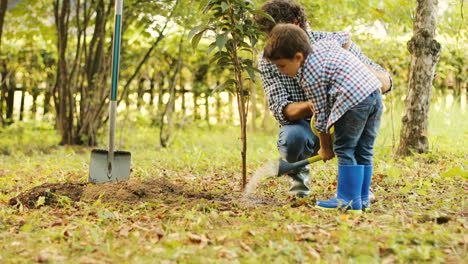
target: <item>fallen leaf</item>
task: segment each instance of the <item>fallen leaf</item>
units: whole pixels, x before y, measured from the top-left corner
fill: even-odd
[[[317,250],[313,248],[308,245],[306,245],[307,253],[307,255],[313,259],[316,259],[317,260],[321,258],[320,254]]]
[[[61,262],[65,260],[67,258],[64,256],[60,255],[56,249],[42,249],[36,257],[36,261],[41,263],[48,262]]]
[[[209,241],[207,237],[204,235],[197,235],[192,233],[188,233],[187,236],[189,238],[190,242],[198,244],[202,247],[206,246],[207,245]]]
[[[225,249],[224,249],[220,251],[218,256],[221,258],[227,259],[230,260],[237,258],[238,258],[238,254],[234,251],[229,250]]]
[[[245,251],[245,252],[252,253],[253,253],[253,251],[248,245],[241,241],[240,244],[241,249]]]
[[[218,235],[220,236],[216,236],[216,238],[215,238],[217,242],[222,242],[229,236],[225,235]]]

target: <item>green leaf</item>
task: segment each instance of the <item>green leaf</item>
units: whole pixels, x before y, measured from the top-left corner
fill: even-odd
[[[221,50],[222,50],[226,43],[228,39],[228,38],[227,34],[221,34],[216,36],[216,43],[220,51]]]
[[[259,15],[262,16],[266,18],[272,22],[275,22],[274,18],[268,14],[261,10],[255,9],[256,10],[252,10],[249,12],[255,15]]]
[[[222,2],[221,5],[222,11],[225,12],[229,7],[229,6],[226,2]]]
[[[216,43],[214,42],[210,44],[208,48],[207,53],[208,55],[212,53],[211,52],[215,49],[216,45]]]
[[[36,207],[38,207],[45,204],[45,196],[39,196],[37,201],[36,203]]]
[[[192,45],[193,49],[196,49],[203,34],[203,32],[196,34],[192,39]]]
[[[221,91],[226,88],[230,86],[235,85],[236,81],[234,79],[230,79],[221,84],[217,86],[213,89],[212,94],[214,94],[216,92]]]
[[[468,180],[468,171],[464,170],[461,165],[456,167],[455,167],[448,170],[449,171],[443,172],[441,173],[441,177],[450,177],[461,176],[464,180]]]
[[[208,0],[201,0],[199,7],[199,11],[202,11],[202,13],[207,6]]]
[[[247,66],[246,70],[250,78],[250,80],[254,81],[255,83],[256,75],[255,77],[255,73],[253,69],[254,68],[248,67]]]
[[[189,40],[192,39],[193,36],[198,33],[203,33],[206,29],[206,26],[204,25],[199,25],[191,29],[188,35],[188,38]],[[202,30],[200,29],[205,28],[204,30]]]

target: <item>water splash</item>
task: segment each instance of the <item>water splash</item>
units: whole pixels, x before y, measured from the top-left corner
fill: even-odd
[[[244,198],[248,198],[255,192],[256,188],[261,181],[263,179],[270,176],[276,176],[276,175],[278,171],[278,164],[279,166],[278,160],[271,160],[266,162],[261,166],[261,167],[254,172],[251,178],[247,184],[244,191],[243,196]]]

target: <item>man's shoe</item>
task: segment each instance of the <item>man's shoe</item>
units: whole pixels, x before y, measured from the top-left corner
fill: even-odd
[[[294,194],[298,197],[303,198],[301,197],[306,197],[310,195],[310,189],[308,186],[310,179],[310,171],[307,167],[303,167],[303,168],[298,169],[288,173],[289,178],[290,186],[289,192]]]

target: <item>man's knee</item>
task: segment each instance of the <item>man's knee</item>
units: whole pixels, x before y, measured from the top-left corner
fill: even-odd
[[[292,128],[281,131],[279,140],[278,141],[278,148],[282,157],[289,162],[295,162],[304,158],[311,154],[313,147],[313,142],[311,142],[310,136],[305,133],[303,129],[295,129]]]

